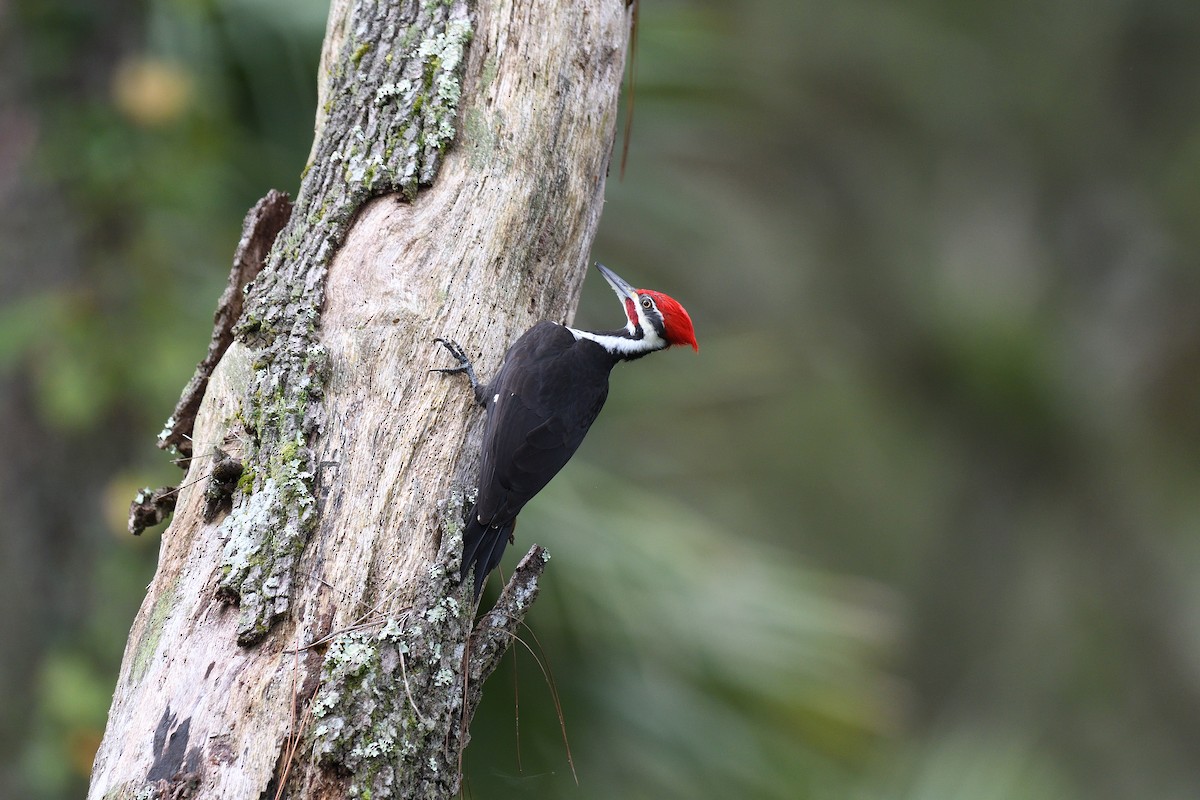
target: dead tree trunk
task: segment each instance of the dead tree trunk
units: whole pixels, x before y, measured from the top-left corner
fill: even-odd
[[[431,338],[450,334],[468,347],[486,376],[496,368],[507,344],[538,318],[568,319],[575,307],[600,210],[613,140],[629,20],[625,0],[334,0],[323,51],[316,139],[295,205],[270,197],[250,215],[217,326],[238,320],[230,338],[214,334],[213,349],[189,389],[203,397],[192,423],[186,396],[162,436],[193,454],[171,525],[163,535],[159,567],[131,632],[90,789],[90,798],[449,797],[460,789],[460,755],[482,683],[508,644],[507,632],[531,601],[545,557],[536,547],[522,563],[496,609],[474,626],[469,590],[456,584],[462,514],[476,461],[472,441],[481,418],[462,382],[426,372],[447,362]],[[258,275],[254,250],[274,242]],[[240,316],[236,307],[241,281],[250,280]]]

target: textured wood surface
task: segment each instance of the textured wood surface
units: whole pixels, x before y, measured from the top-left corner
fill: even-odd
[[[242,314],[245,289],[263,269],[270,249],[290,217],[292,205],[286,194],[271,189],[248,213],[243,223],[242,234],[235,251],[228,283],[218,302],[208,351],[197,367],[158,440],[158,446],[163,449],[174,448],[185,457],[193,456],[193,426],[211,374],[233,340],[233,329]]]
[[[456,137],[431,183],[409,200],[394,192],[360,200],[323,276],[317,338],[328,357],[318,427],[305,441],[314,471],[309,483],[319,514],[294,570],[285,612],[253,645],[238,644],[240,610],[217,593],[230,545],[220,519],[204,524],[202,491],[211,462],[201,447],[219,443],[232,456],[251,458],[256,439],[245,429],[248,392],[262,377],[262,357],[253,338],[232,344],[211,377],[195,425],[196,452],[171,525],[163,536],[159,568],[131,631],[105,737],[94,768],[90,797],[273,797],[285,782],[289,797],[444,797],[458,791],[458,751],[466,743],[463,674],[484,675],[498,639],[475,662],[464,646],[472,623],[467,595],[454,585],[455,537],[476,460],[474,441],[482,418],[463,382],[426,371],[448,363],[431,338],[450,335],[464,345],[485,377],[494,371],[508,343],[537,319],[569,319],[576,304],[601,206],[613,141],[628,22],[623,0],[525,0],[475,4]],[[328,61],[359,55],[372,4],[335,2],[322,73],[326,80],[338,72]],[[238,498],[234,511],[248,517],[260,492]],[[321,112],[319,122],[327,134],[345,119]],[[356,738],[346,739],[338,728],[357,728]],[[308,285],[291,286],[303,303]]]

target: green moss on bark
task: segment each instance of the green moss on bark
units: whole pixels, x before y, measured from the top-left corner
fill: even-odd
[[[472,33],[467,1],[379,4],[363,0],[356,4],[346,28],[352,31],[330,76],[328,118],[299,192],[291,219],[277,239],[266,266],[249,292],[236,335],[254,351],[254,375],[241,412],[251,438],[246,465],[247,478],[221,531],[226,540],[219,587],[221,595],[241,605],[237,635],[243,645],[259,641],[289,608],[295,564],[317,521],[314,480],[315,464],[309,444],[323,424],[322,400],[330,359],[317,340],[327,267],[360,207],[373,196],[397,191],[409,199],[435,178],[447,145],[453,140],[466,50]]]
[[[178,581],[177,577],[157,598],[152,608],[134,651],[131,669],[132,680],[136,683],[143,677],[157,651],[165,623],[171,610],[175,606]]]

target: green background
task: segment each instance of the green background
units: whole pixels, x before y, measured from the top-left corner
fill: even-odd
[[[1171,799],[1200,797],[1200,5],[1193,0],[818,2],[803,0],[658,0],[641,9],[633,138],[623,181],[613,173],[595,255],[633,283],[670,292],[691,311],[702,351],[673,351],[618,369],[607,409],[572,465],[523,513],[519,543],[543,542],[554,556],[522,646],[490,684],[466,758],[469,797]],[[135,488],[178,479],[152,441],[203,351],[245,210],[271,187],[294,192],[310,141],[325,4],[311,0],[16,0],[0,6],[0,736],[0,797],[81,797],[130,624],[155,567],[159,530],[134,540],[123,529]],[[590,275],[577,322],[601,328],[620,320],[610,291]],[[543,664],[553,676],[580,785],[573,781]]]

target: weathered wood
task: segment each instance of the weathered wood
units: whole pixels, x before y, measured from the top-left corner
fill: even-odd
[[[246,465],[229,514],[205,524],[203,490],[214,459],[194,458],[162,545],[158,570],[131,632],[107,728],[93,771],[90,797],[272,797],[284,786],[290,797],[449,797],[459,788],[458,763],[481,682],[507,636],[481,627],[477,652],[466,645],[473,625],[469,589],[457,585],[461,521],[475,465],[480,414],[462,383],[426,371],[446,361],[432,337],[451,334],[475,356],[483,376],[495,370],[507,344],[538,318],[569,319],[575,307],[600,210],[612,146],[629,19],[623,0],[483,0],[471,9],[454,2],[335,2],[327,30],[317,140],[294,210],[248,300],[238,336],[212,374],[195,422],[196,453],[215,446]],[[540,565],[526,559],[500,617],[517,621],[535,592]],[[460,83],[454,83],[456,47],[469,39]]]
[[[131,502],[127,528],[132,535],[141,535],[146,529],[159,525],[172,514],[176,504],[176,499],[179,491],[177,487],[167,486],[156,490],[146,487],[140,490]]]
[[[242,645],[257,642],[289,611],[299,558],[317,523],[314,483],[319,465],[310,446],[325,420],[324,392],[329,378],[329,351],[318,332],[331,260],[368,200],[395,191],[412,200],[421,185],[430,184],[454,135],[466,50],[472,35],[466,0],[361,1],[336,9],[348,15],[337,58],[327,65],[323,77],[328,89],[322,108],[314,159],[308,164],[291,219],[280,235],[265,270],[250,293],[236,333],[255,353],[255,368],[240,417],[250,445],[246,479],[253,491],[221,525],[228,542],[221,563],[220,595],[239,604],[238,637]]]
[[[245,290],[261,271],[280,232],[290,218],[292,204],[286,193],[270,190],[247,214],[243,223],[242,234],[236,248],[227,285],[218,302],[209,347],[159,436],[158,446],[163,449],[175,449],[186,458],[193,455],[192,437],[195,418],[213,370],[233,340],[233,328],[242,315]]]

